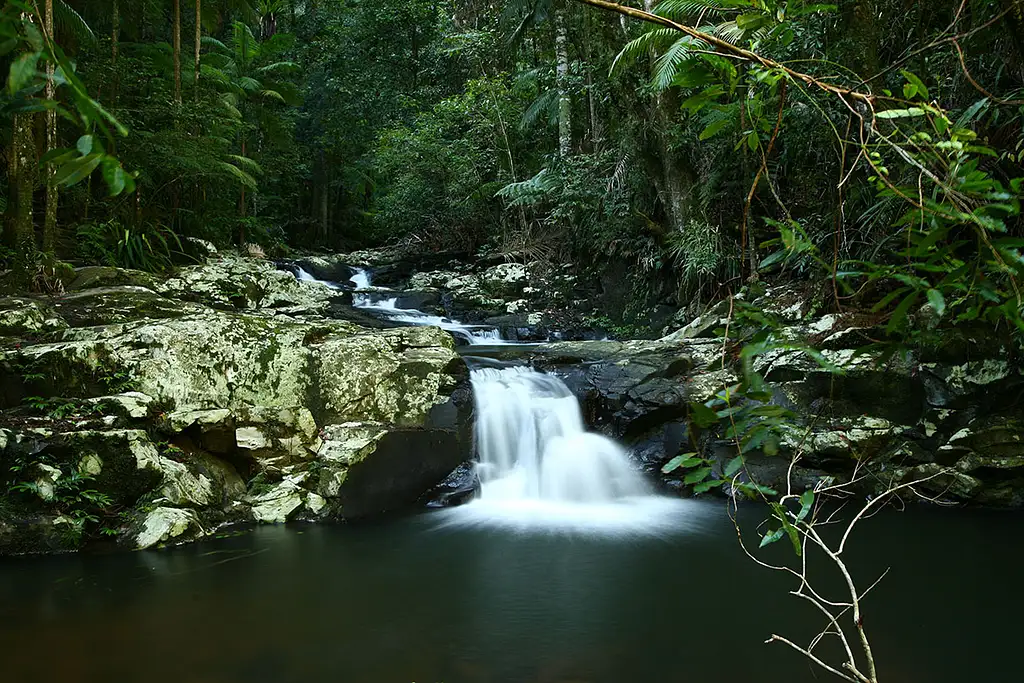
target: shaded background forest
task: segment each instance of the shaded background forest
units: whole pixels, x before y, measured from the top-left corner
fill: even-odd
[[[567,0],[458,1],[428,0],[55,0],[55,36],[91,93],[128,129],[109,149],[135,177],[135,191],[112,196],[96,174],[59,192],[55,254],[65,260],[157,269],[169,265],[182,237],[201,237],[222,246],[249,244],[274,257],[296,250],[345,250],[398,242],[419,251],[493,252],[517,260],[576,265],[583,273],[629,283],[631,311],[661,302],[676,306],[713,297],[726,283],[744,280],[763,263],[778,221],[796,221],[809,244],[831,259],[879,261],[898,247],[904,203],[879,191],[870,165],[853,163],[857,150],[843,144],[857,124],[848,107],[823,93],[787,98],[785,87],[755,88],[749,67],[716,57],[699,62],[664,31]],[[1018,93],[1024,81],[1021,9],[1014,1],[914,2],[910,0],[842,0],[835,6],[768,0],[670,0],[630,4],[662,13],[841,85],[876,92],[907,92],[908,84],[986,141],[986,174],[1005,181],[1019,174],[1023,144]],[[39,169],[13,169],[11,126],[5,126],[2,198],[31,184],[34,230],[41,236],[47,204],[45,175]],[[56,147],[74,148],[83,131],[59,119]],[[31,122],[36,158],[48,152],[44,117]],[[788,272],[798,276],[807,264],[787,262]]]

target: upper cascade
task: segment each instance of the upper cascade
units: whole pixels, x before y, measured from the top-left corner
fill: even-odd
[[[497,327],[482,325],[468,325],[449,318],[430,314],[414,309],[398,308],[398,297],[372,285],[372,272],[362,268],[357,268],[349,280],[356,292],[353,296],[353,306],[373,312],[389,321],[418,326],[435,326],[445,330],[471,345],[500,345],[510,343],[503,340]],[[306,282],[320,282],[336,290],[340,287],[335,283],[319,280],[300,267],[296,267],[296,276],[298,280]]]

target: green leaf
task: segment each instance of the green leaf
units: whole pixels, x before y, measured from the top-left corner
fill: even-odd
[[[704,467],[690,472],[684,479],[684,483],[688,485],[696,484],[705,480],[712,472],[712,467]]]
[[[724,475],[729,478],[736,474],[744,465],[744,459],[742,455],[739,455],[731,459],[724,470]]]
[[[23,89],[35,78],[37,71],[37,63],[41,55],[37,52],[21,54],[10,66],[7,84],[7,87],[10,94],[14,95]]]
[[[703,404],[694,402],[690,404],[691,414],[692,419],[702,428],[708,428],[718,423],[719,419],[715,411]]]
[[[755,31],[767,25],[771,21],[768,17],[761,13],[757,12],[750,12],[736,17],[735,22],[738,28],[743,31],[750,32]]]
[[[92,152],[93,144],[93,137],[87,134],[80,137],[77,142],[76,147],[82,156],[88,155]]]
[[[929,99],[929,91],[922,81],[914,74],[906,70],[902,70],[901,73],[908,81],[915,91],[925,99]],[[911,99],[909,95],[907,99]]]
[[[762,548],[778,541],[784,536],[785,532],[782,528],[773,531],[767,534],[763,537],[759,547]]]
[[[925,110],[919,107],[911,107],[913,108],[899,109],[894,109],[877,112],[875,117],[883,119],[910,118],[924,116],[926,112]]]
[[[702,131],[699,137],[701,141],[709,139],[724,129],[732,123],[731,119],[725,118],[719,119],[713,122]]]
[[[705,493],[711,489],[717,487],[719,487],[725,484],[725,480],[708,480],[694,485],[693,493],[698,495]]]
[[[934,289],[929,289],[927,292],[927,298],[932,307],[935,309],[936,313],[939,317],[943,317],[946,307],[946,301],[941,291]]]
[[[894,311],[891,318],[886,327],[886,332],[890,334],[893,333],[907,316],[909,310],[917,300],[919,295],[918,291],[911,291],[901,302]]]
[[[815,494],[813,490],[809,490],[800,496],[801,509],[797,517],[797,521],[802,521],[806,518],[814,503],[815,498]]]
[[[75,184],[88,177],[99,165],[103,159],[103,155],[97,154],[91,154],[71,161],[65,164],[58,170],[54,176],[54,183],[67,187]]]

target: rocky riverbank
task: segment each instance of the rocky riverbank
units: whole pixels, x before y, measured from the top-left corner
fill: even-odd
[[[408,505],[468,457],[469,397],[458,393],[466,373],[450,336],[434,328],[369,329],[325,315],[340,306],[339,293],[319,285],[300,283],[268,262],[228,255],[162,279],[141,273],[108,268],[81,268],[58,297],[23,296],[0,299],[0,472],[5,494],[0,501],[0,553],[72,549],[89,538],[108,537],[133,548],[203,536],[231,523],[360,518]]]
[[[275,264],[228,253],[162,278],[141,272],[95,267],[78,268],[59,294],[0,298],[0,553],[68,550],[106,537],[132,549],[198,538],[231,524],[359,519],[416,504],[428,497],[447,505],[464,501],[475,487],[470,458],[472,411],[466,355],[527,364],[561,375],[580,397],[589,425],[627,444],[639,466],[680,496],[692,493],[679,470],[662,475],[664,463],[688,452],[712,461],[715,479],[736,452],[721,430],[696,428],[690,411],[737,381],[741,371],[739,353],[715,334],[726,322],[727,307],[719,306],[682,326],[669,322],[661,339],[624,341],[588,340],[605,332],[585,325],[559,329],[559,320],[577,320],[574,277],[520,264],[458,261],[445,256],[410,259],[379,250]],[[806,294],[790,288],[763,291],[756,307],[772,317],[785,344],[758,356],[753,363],[771,386],[771,402],[794,413],[794,429],[772,457],[757,448],[748,453],[742,476],[779,489],[789,472],[799,487],[849,479],[856,470],[859,489],[867,496],[903,480],[931,477],[922,491],[943,501],[1005,507],[1024,507],[1024,411],[1017,405],[1023,379],[1008,346],[990,335],[958,332],[941,348],[910,350],[885,361],[856,351],[879,331],[857,316],[817,315]],[[527,346],[457,347],[454,338],[436,327],[401,327],[355,306],[349,280],[358,266],[409,307],[498,327],[504,339],[539,341]],[[816,348],[841,374],[828,370],[797,347]],[[343,286],[296,281],[297,268]]]

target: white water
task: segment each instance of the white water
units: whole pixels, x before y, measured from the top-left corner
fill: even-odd
[[[382,298],[379,290],[368,292],[373,288],[371,274],[365,269],[355,267],[355,273],[349,280],[357,291],[353,296],[353,305],[358,308],[372,311],[394,322],[417,326],[436,326],[462,338],[471,345],[501,345],[510,343],[502,340],[499,330],[489,326],[467,325],[451,319],[426,313],[415,309],[401,309],[397,307],[398,298]],[[339,288],[336,284],[318,280],[300,267],[297,271],[297,279],[306,282],[321,282],[332,288]]]
[[[563,528],[616,533],[658,533],[677,521],[682,502],[654,495],[640,473],[634,469],[625,450],[610,438],[586,431],[578,401],[561,379],[523,367],[476,369],[471,374],[476,411],[475,444],[481,488],[476,500],[446,512],[449,523],[457,524]]]
[[[356,289],[367,289],[371,287],[371,282],[369,273],[365,269],[359,268],[355,268],[355,274],[350,279],[350,281]]]

